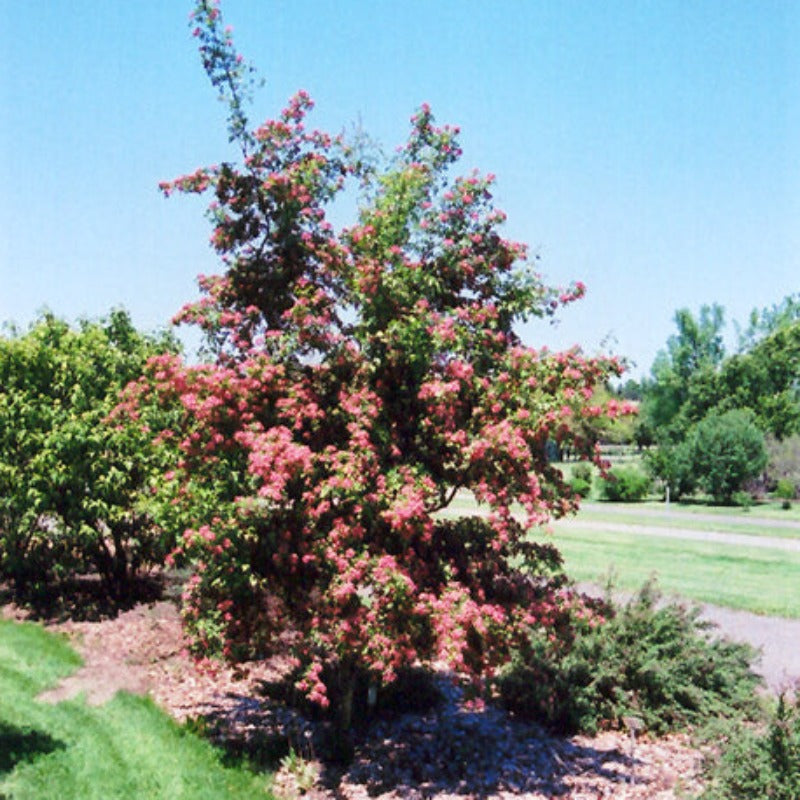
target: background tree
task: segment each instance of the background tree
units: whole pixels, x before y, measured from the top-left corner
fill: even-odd
[[[718,418],[733,410],[747,411],[753,424],[764,434],[780,441],[800,431],[800,323],[796,317],[797,301],[792,295],[771,309],[753,313],[747,336],[740,336],[740,342],[750,348],[724,358],[718,331],[723,317],[722,311],[702,310],[699,322],[686,312],[676,315],[680,333],[671,338],[667,350],[659,355],[653,367],[651,379],[644,382],[641,419],[636,434],[641,441],[655,441],[658,451],[647,455],[650,468],[669,488],[672,496],[688,493],[697,485],[698,466],[691,454],[691,441],[699,424],[706,420]]]
[[[126,408],[144,416],[173,399],[183,406],[182,420],[160,437],[177,441],[183,456],[162,483],[165,510],[185,531],[176,558],[187,559],[195,571],[185,594],[185,617],[200,650],[235,657],[262,655],[278,638],[288,636],[303,673],[298,685],[319,704],[336,703],[342,728],[350,723],[355,676],[365,673],[376,685],[391,681],[399,668],[421,660],[444,659],[459,672],[482,676],[507,658],[510,646],[531,625],[555,625],[579,599],[557,591],[563,583],[556,551],[527,542],[526,530],[575,507],[562,475],[545,459],[547,441],[565,441],[590,458],[595,450],[575,432],[574,420],[627,411],[618,400],[605,407],[593,402],[594,389],[621,370],[616,360],[532,349],[521,343],[514,326],[528,317],[546,315],[583,294],[582,284],[558,291],[546,287],[526,263],[526,248],[499,235],[505,215],[492,205],[493,176],[449,174],[461,154],[457,129],[437,126],[427,105],[412,118],[409,139],[390,163],[366,170],[358,152],[340,139],[305,127],[312,100],[300,92],[279,117],[249,132],[241,103],[243,79],[249,76],[213,3],[198,2],[194,22],[206,71],[228,104],[230,136],[240,145],[243,162],[203,169],[163,185],[164,191],[211,193],[212,243],[222,258],[224,274],[200,279],[203,297],[179,316],[204,327],[217,353],[214,364],[187,367],[171,356],[152,360],[147,379],[129,391]],[[336,231],[325,211],[353,177],[364,185],[356,221]],[[454,521],[438,516],[459,490],[470,490],[489,510],[485,517]],[[526,510],[524,525],[511,516],[512,502]]]
[[[657,355],[651,371],[653,379],[643,382],[644,396],[642,410],[643,423],[657,441],[677,441],[682,438],[688,426],[703,417],[706,404],[710,401],[708,387],[725,354],[722,334],[724,323],[724,310],[720,305],[703,305],[697,318],[687,309],[679,309],[675,315],[676,333],[669,337],[666,348]],[[700,407],[704,411],[697,416]]]
[[[795,323],[800,322],[800,292],[787,296],[777,303],[761,309],[753,309],[748,320],[748,326],[743,329],[735,323],[738,336],[738,352],[748,352],[760,341],[766,337]]]
[[[718,380],[718,407],[722,410],[734,408],[746,408],[751,410],[758,425],[762,430],[779,440],[800,432],[800,319],[780,327],[757,342],[748,352],[733,355],[722,364]]]
[[[60,578],[91,571],[99,573],[109,593],[119,596],[141,566],[161,562],[172,545],[154,524],[147,507],[149,488],[149,437],[133,422],[125,427],[106,422],[125,384],[140,377],[146,360],[157,353],[176,350],[171,337],[138,334],[125,311],[115,311],[99,322],[83,321],[75,328],[47,313],[24,334],[13,332],[0,338],[0,574],[24,590],[32,585],[43,587]]]
[[[746,481],[759,475],[767,464],[767,455],[763,433],[755,425],[752,414],[745,410],[736,409],[720,414],[711,413],[694,427],[690,440],[691,463],[699,485],[718,502],[729,503],[735,493],[743,488]]]

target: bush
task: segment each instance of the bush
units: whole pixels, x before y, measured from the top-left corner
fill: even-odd
[[[690,437],[693,470],[697,476],[700,487],[714,498],[716,502],[731,503],[734,495],[742,489],[746,481],[759,475],[767,464],[767,455],[764,436],[754,423],[752,413],[744,410],[733,410],[722,414],[710,413],[696,425]]]
[[[748,511],[752,506],[754,502],[753,497],[748,491],[738,491],[733,493],[731,500],[732,504],[740,507]]]
[[[796,485],[791,479],[783,478],[778,481],[774,493],[775,497],[784,501],[784,507],[789,507],[796,494]]]
[[[660,481],[668,491],[671,499],[677,500],[682,496],[689,494],[695,489],[696,478],[692,467],[691,456],[688,445],[683,442],[677,445],[671,444],[663,444],[645,454],[645,465],[650,475]]]
[[[697,724],[710,717],[732,717],[756,713],[754,690],[760,680],[749,667],[756,652],[747,645],[711,638],[708,624],[699,621],[697,609],[688,610],[680,604],[661,605],[651,582],[605,623],[580,630],[569,645],[551,643],[546,637],[535,634],[515,655],[513,662],[500,677],[498,687],[503,704],[513,712],[562,733],[584,732],[593,733],[599,728],[620,727],[624,716],[635,715],[642,719],[647,730],[655,735]]]
[[[573,492],[584,498],[590,496],[593,480],[593,470],[591,465],[582,461],[573,467],[572,474],[569,484]]]
[[[700,800],[749,800],[753,798],[770,798],[774,800],[797,800],[800,796],[800,707],[797,700],[791,703],[780,697],[775,711],[762,731],[755,730],[740,723],[728,724],[720,731],[718,727],[706,734],[706,738],[715,744],[722,742],[722,752],[707,760],[705,768],[708,785]]]
[[[800,435],[796,434],[779,441],[773,437],[767,437],[766,444],[768,456],[768,462],[765,471],[768,485],[775,486],[784,479],[793,486],[793,493],[791,497],[781,499],[793,499],[795,490],[800,486]]]
[[[643,500],[649,493],[651,485],[650,477],[633,467],[618,467],[610,470],[608,478],[601,479],[601,494],[604,499],[614,502],[635,502]]]
[[[106,318],[95,322],[83,321],[74,327],[46,313],[26,333],[0,337],[0,579],[12,581],[18,594],[48,594],[54,582],[91,572],[99,574],[109,595],[123,595],[141,568],[161,564],[174,543],[155,522],[150,509],[150,485],[158,465],[150,442],[152,438],[138,422],[122,425],[108,420],[126,383],[139,377],[147,358],[178,347],[169,335],[152,336],[138,333],[124,311],[114,311]]]

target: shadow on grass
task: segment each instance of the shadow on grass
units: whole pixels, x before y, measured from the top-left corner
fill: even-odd
[[[0,720],[0,777],[11,772],[19,763],[35,761],[38,757],[66,748],[65,744],[47,734],[33,729],[21,728]]]

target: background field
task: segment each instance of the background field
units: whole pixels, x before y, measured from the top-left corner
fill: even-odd
[[[549,532],[542,530],[534,534],[536,538],[555,543],[564,555],[567,571],[575,581],[603,586],[611,579],[615,587],[622,590],[635,590],[654,575],[662,591],[698,601],[764,614],[794,618],[800,617],[800,517],[796,507],[787,512],[775,504],[755,507],[746,512],[697,505],[689,506],[651,502],[638,504],[589,503],[575,517],[555,523]],[[479,513],[483,511],[470,495],[461,494],[446,512],[457,516]],[[710,537],[708,542],[692,537]]]

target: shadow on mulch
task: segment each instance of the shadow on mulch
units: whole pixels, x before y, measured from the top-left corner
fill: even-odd
[[[495,708],[476,711],[466,709],[438,689],[441,679],[419,670],[403,679],[403,688],[384,700],[369,717],[363,709],[352,735],[353,759],[343,766],[334,753],[339,747],[332,722],[302,703],[292,706],[297,697],[290,680],[262,685],[263,698],[229,694],[190,726],[222,748],[229,763],[246,764],[256,770],[275,771],[290,751],[321,766],[319,785],[333,796],[344,784],[363,786],[371,797],[391,792],[406,798],[425,798],[441,793],[468,796],[487,796],[505,790],[513,793],[536,791],[557,796],[571,791],[566,778],[579,775],[595,776],[616,784],[628,783],[637,763],[619,749],[602,750],[549,734],[537,725],[519,721]]]
[[[99,577],[95,575],[80,576],[57,583],[31,589],[23,593],[15,592],[12,586],[0,583],[0,605],[13,604],[24,611],[25,617],[30,620],[51,623],[63,622],[68,620],[95,622],[115,617],[142,603],[151,603],[172,596],[172,587],[177,578],[163,573],[155,573],[135,577],[118,597],[111,597]]]

